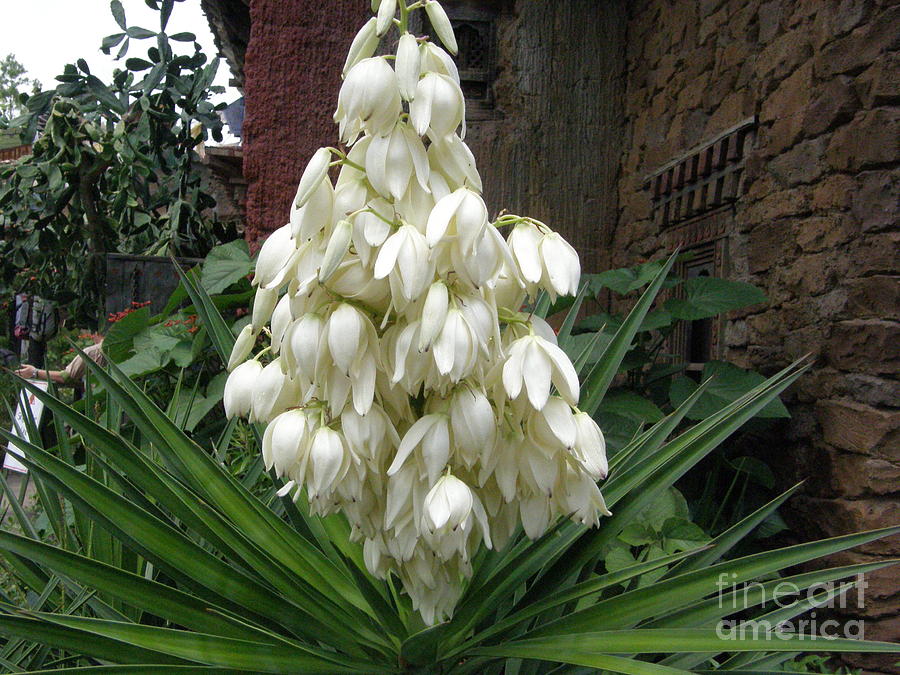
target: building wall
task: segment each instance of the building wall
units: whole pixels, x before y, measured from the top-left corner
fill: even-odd
[[[501,209],[538,218],[562,233],[580,253],[585,270],[598,271],[605,242],[611,237],[617,209],[617,159],[621,151],[626,15],[624,0],[574,0],[563,2],[520,0],[499,5],[496,27],[497,73],[493,91],[495,99],[493,110],[480,114],[471,112],[467,140],[475,155],[485,186],[485,198],[493,215]],[[455,3],[445,3],[451,10]]]
[[[800,537],[836,535],[900,522],[900,472],[898,356],[898,247],[897,214],[900,149],[898,54],[900,46],[900,5],[884,0],[638,0],[629,9],[625,114],[628,130],[621,162],[618,196],[620,207],[609,263],[620,267],[708,239],[718,241],[724,274],[765,288],[771,303],[731,317],[722,336],[727,358],[768,373],[809,352],[815,365],[789,394],[792,415],[772,458],[785,482],[807,477],[805,492],[787,513]],[[758,120],[745,162],[742,196],[715,214],[665,228],[654,214],[645,179],[658,168],[753,115]],[[872,574],[867,601],[866,638],[900,638],[900,618],[897,614],[900,577],[896,568]],[[900,541],[895,536],[839,558],[843,563],[900,554]],[[891,663],[891,659],[859,660],[859,664]]]
[[[336,143],[336,128],[332,121],[346,51],[355,33],[369,15],[369,3],[358,0],[330,0],[326,2],[286,2],[282,0],[252,0],[250,7],[250,39],[244,63],[244,92],[246,99],[246,115],[243,129],[244,177],[248,184],[246,238],[252,243],[287,222],[291,201],[308,158],[322,145]]]

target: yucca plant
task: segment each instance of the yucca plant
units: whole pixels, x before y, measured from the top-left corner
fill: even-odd
[[[85,672],[435,672],[484,673],[573,671],[582,668],[628,673],[766,670],[800,651],[892,651],[893,645],[781,633],[778,625],[849,588],[845,583],[772,608],[773,587],[787,581],[800,591],[883,567],[883,562],[773,578],[784,569],[894,533],[893,528],[729,559],[733,546],[787,498],[787,493],[716,536],[709,545],[607,569],[601,564],[608,547],[684,474],[795,381],[806,367],[795,363],[692,427],[686,416],[706,390],[701,385],[673,413],[641,432],[607,460],[595,414],[675,260],[666,261],[611,340],[597,335],[569,360],[572,328],[586,293],[575,251],[543,223],[506,214],[489,224],[474,159],[456,132],[465,114],[452,60],[438,46],[409,34],[409,12],[423,8],[442,43],[453,51],[451,24],[436,1],[381,0],[351,47],[336,117],[350,152],[326,147],[315,153],[301,179],[289,223],[265,242],[256,265],[257,292],[251,322],[236,338],[192,275],[181,280],[230,374],[224,396],[226,414],[250,414],[278,495],[262,500],[189,435],[117,366],[89,366],[107,401],[100,422],[25,383],[77,435],[89,453],[86,471],[78,468],[63,432],[59,448],[46,449],[1,433],[23,449],[53,523],[58,545],[41,542],[33,534],[0,533],[0,549],[20,579],[39,596],[27,608],[1,604],[0,628],[10,639],[0,657],[10,664],[80,664]],[[577,295],[556,335],[543,319],[554,295]],[[374,51],[393,25],[401,32],[394,64]],[[758,620],[745,631],[722,622],[734,618]],[[327,174],[332,164],[342,167],[335,187]],[[71,529],[65,517],[67,502],[78,521]],[[262,334],[271,342],[253,355]]]
[[[47,449],[2,434],[22,447],[45,504],[71,505],[91,541],[76,541],[63,516],[53,519],[61,545],[42,543],[35,532],[0,534],[0,549],[21,580],[37,595],[60,595],[58,611],[1,605],[0,630],[8,638],[3,661],[43,644],[92,664],[74,672],[218,672],[330,673],[341,672],[559,672],[561,663],[623,673],[728,671],[777,672],[779,664],[801,651],[892,652],[896,645],[758,631],[723,630],[719,622],[729,617],[763,620],[774,626],[848,589],[845,583],[773,610],[765,605],[777,583],[788,581],[800,590],[855,577],[889,563],[861,564],[772,578],[780,570],[896,533],[900,528],[861,533],[727,560],[728,551],[789,496],[788,492],[723,533],[707,546],[607,573],[595,564],[603,549],[670,485],[801,375],[803,365],[790,366],[714,416],[670,438],[697,397],[639,435],[612,459],[604,491],[613,514],[593,530],[563,520],[535,542],[519,532],[502,551],[481,551],[473,563],[474,573],[451,620],[426,629],[394,579],[377,581],[367,571],[359,548],[349,543],[346,521],[308,515],[286,499],[273,506],[256,498],[113,365],[107,371],[92,365],[93,375],[108,394],[111,409],[99,423],[27,383],[23,383],[83,439],[95,468],[94,477],[74,466],[64,447]],[[600,357],[590,368],[582,367],[585,401],[598,401],[665,278],[663,269]],[[231,350],[233,336],[206,294],[186,275],[185,283],[223,359]],[[629,582],[660,568],[666,574],[649,587],[631,588]],[[110,431],[108,421],[123,413],[135,427],[130,433]],[[572,308],[559,333],[564,342],[578,307]],[[739,584],[756,579],[769,579],[744,591]]]

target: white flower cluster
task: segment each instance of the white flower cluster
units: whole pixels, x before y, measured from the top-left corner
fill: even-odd
[[[579,384],[576,371],[545,321],[517,310],[541,288],[553,296],[576,293],[580,274],[578,254],[557,234],[538,221],[507,215],[490,223],[473,155],[464,142],[464,100],[454,62],[443,49],[406,31],[408,11],[423,6],[444,46],[456,50],[449,21],[438,3],[383,0],[351,45],[335,118],[349,153],[328,147],[315,152],[302,176],[288,223],[265,240],[258,257],[252,320],[236,341],[225,392],[226,413],[268,423],[262,445],[266,465],[288,480],[283,492],[308,499],[313,512],[324,515],[339,511],[346,515],[372,574],[396,573],[428,625],[451,615],[479,544],[501,548],[521,523],[527,537],[538,538],[559,515],[593,526],[607,510],[597,484],[607,472],[604,437],[590,416],[577,410]],[[395,24],[402,32],[395,57],[373,56],[382,35]],[[271,345],[247,361],[261,331],[270,337]],[[328,175],[331,166],[340,166],[335,184]],[[511,225],[508,241],[497,230]]]

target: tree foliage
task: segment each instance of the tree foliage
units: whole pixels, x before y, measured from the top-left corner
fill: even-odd
[[[26,77],[26,67],[16,59],[15,54],[9,53],[0,62],[0,119],[4,118],[9,119],[21,113],[22,109],[19,99],[24,90],[30,87],[39,89],[40,83],[36,80],[32,80]]]
[[[219,60],[208,61],[191,33],[167,34],[166,28],[175,0],[147,1],[161,11],[159,31],[128,25],[122,3],[112,0],[111,11],[122,32],[104,38],[101,49],[124,63],[108,84],[93,74],[83,58],[65,67],[56,87],[25,98],[25,112],[9,124],[27,137],[36,137],[32,154],[0,171],[0,206],[4,227],[2,280],[9,290],[23,290],[69,305],[82,320],[95,319],[100,302],[104,253],[204,255],[218,238],[227,235],[209,214],[216,201],[204,188],[196,148],[210,136],[221,141],[222,126],[217,107],[210,99]],[[144,57],[125,57],[136,43],[149,43]]]

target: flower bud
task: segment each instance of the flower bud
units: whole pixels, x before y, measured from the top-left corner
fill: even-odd
[[[389,30],[392,25],[397,5],[397,0],[381,0],[380,4],[377,11],[376,28],[376,36],[381,37]]]
[[[574,454],[579,461],[595,482],[606,478],[608,471],[605,440],[601,430],[594,420],[586,412],[579,412],[574,415],[574,420],[576,436]]]
[[[436,0],[427,0],[425,7],[426,13],[431,24],[434,28],[437,35],[449,52],[455,55],[458,53],[458,48],[451,22],[442,6]]]
[[[347,220],[342,220],[337,223],[329,239],[319,271],[318,276],[319,281],[323,283],[328,281],[337,269],[341,261],[347,252],[349,247],[352,231],[352,224]]]
[[[301,177],[296,194],[294,206],[298,209],[304,206],[310,198],[315,190],[326,176],[328,171],[331,160],[331,148],[320,148],[313,155],[306,167]]]
[[[247,324],[238,335],[235,341],[229,360],[227,368],[229,372],[234,370],[236,366],[245,361],[255,344],[257,333],[251,324]]]
[[[405,33],[400,38],[396,55],[395,66],[401,97],[408,101],[414,98],[417,84],[419,79],[421,58],[419,46],[415,36],[409,33]]]
[[[238,365],[229,375],[226,381],[223,396],[223,401],[226,417],[230,419],[236,416],[245,417],[250,413],[251,409],[255,384],[264,367],[256,360],[250,360]]]
[[[289,294],[284,294],[276,305],[272,313],[270,322],[271,338],[271,343],[273,352],[278,353],[281,349],[282,342],[284,338],[285,334],[293,319],[291,311],[291,299]]]
[[[423,306],[421,324],[418,343],[418,349],[421,353],[427,350],[441,331],[446,321],[449,304],[449,294],[446,284],[440,280],[433,283],[430,287]]]
[[[263,243],[257,256],[253,284],[263,288],[280,285],[286,276],[286,270],[296,249],[291,237],[291,228],[288,224],[271,233]]]
[[[357,63],[362,59],[371,57],[375,52],[380,41],[376,31],[376,17],[371,17],[358,32],[354,38],[349,49],[342,72],[343,77]]]
[[[253,305],[251,326],[255,332],[259,332],[271,317],[279,297],[277,288],[258,288],[256,292]]]

